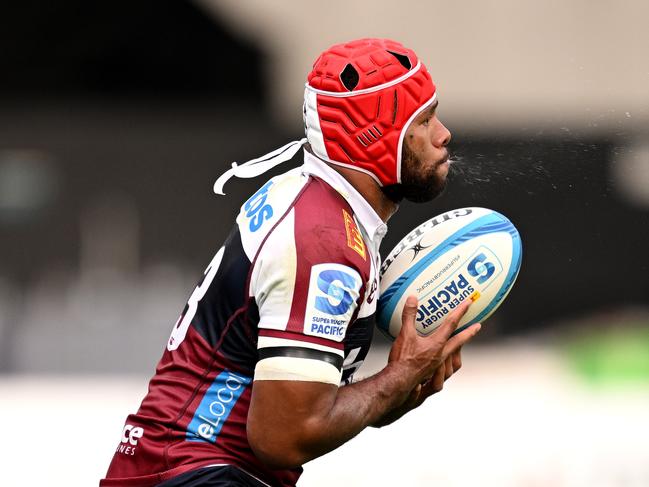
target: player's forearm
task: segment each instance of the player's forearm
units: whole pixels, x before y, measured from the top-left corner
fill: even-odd
[[[411,373],[401,364],[389,364],[382,371],[371,377],[353,384],[339,388],[334,402],[328,414],[313,418],[312,427],[307,429],[308,435],[303,440],[303,453],[307,461],[322,455],[336,448],[355,436],[368,426],[377,423],[391,411],[403,404],[416,384]]]
[[[405,402],[388,411],[376,421],[372,422],[369,426],[380,428],[391,424],[406,414],[420,405],[422,401],[420,398],[421,385],[411,392]]]
[[[405,363],[392,363],[376,375],[354,384],[325,392],[320,384],[298,383],[270,384],[260,381],[253,390],[251,412],[248,417],[248,440],[255,454],[271,468],[291,468],[299,466],[338,447],[378,420],[405,401],[414,386],[415,376]],[[311,397],[307,402],[303,397]]]

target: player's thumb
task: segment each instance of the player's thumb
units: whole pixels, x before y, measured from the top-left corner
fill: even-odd
[[[418,302],[416,296],[411,295],[407,297],[402,313],[402,329],[405,328],[406,333],[410,333],[414,331]]]

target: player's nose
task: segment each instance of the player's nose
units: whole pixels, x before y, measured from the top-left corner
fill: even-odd
[[[452,136],[451,132],[448,129],[442,122],[436,119],[437,123],[435,129],[433,133],[433,138],[432,143],[437,147],[445,147],[450,143]]]

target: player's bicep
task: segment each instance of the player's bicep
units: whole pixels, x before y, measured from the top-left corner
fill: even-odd
[[[306,458],[310,457],[309,448],[313,436],[320,433],[320,426],[335,402],[338,389],[337,385],[320,382],[293,380],[256,380],[253,385],[247,424],[248,441],[256,455],[271,467],[280,468],[289,468],[302,464]]]
[[[327,414],[335,400],[338,388],[334,385],[319,382],[282,380],[276,381],[262,381],[254,382],[252,392],[251,405],[249,411],[249,419],[260,419],[260,429],[264,429],[270,426],[279,425],[283,431],[294,427],[299,428],[311,418]],[[249,427],[258,425],[249,423]]]

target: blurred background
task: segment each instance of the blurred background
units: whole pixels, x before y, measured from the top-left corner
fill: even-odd
[[[509,297],[464,354],[464,368],[440,394],[399,423],[379,431],[367,431],[337,451],[308,464],[299,485],[589,486],[649,486],[649,147],[649,3],[643,0],[590,0],[425,2],[373,0],[315,2],[232,0],[102,2],[24,0],[0,5],[0,411],[7,420],[2,449],[4,485],[26,485],[25,475],[37,462],[47,485],[96,485],[108,466],[127,414],[136,410],[175,321],[206,266],[228,232],[240,205],[265,179],[230,181],[227,198],[213,195],[212,183],[232,162],[249,160],[302,136],[301,106],[305,76],[319,52],[334,43],[364,36],[391,37],[414,49],[428,67],[439,89],[439,116],[453,134],[454,173],[447,192],[430,205],[404,204],[391,222],[381,253],[387,253],[409,229],[443,211],[464,206],[484,206],[505,213],[521,231],[524,248],[523,269]],[[376,371],[386,362],[388,343],[379,335],[364,373]]]

